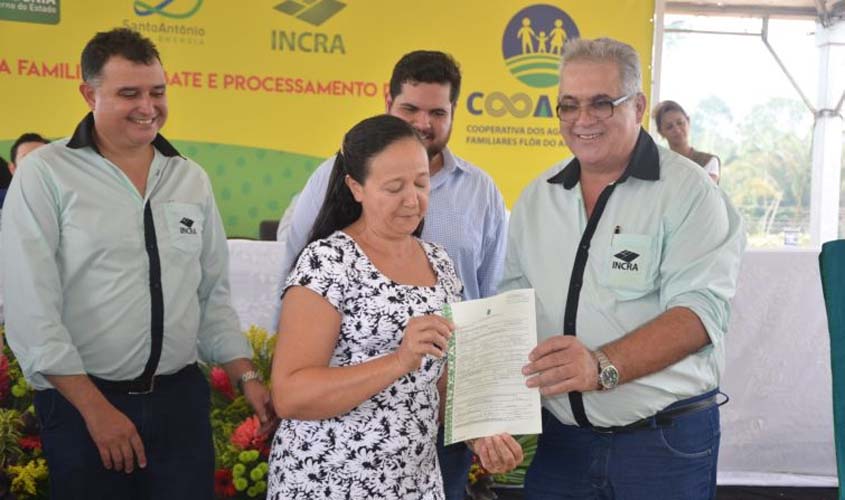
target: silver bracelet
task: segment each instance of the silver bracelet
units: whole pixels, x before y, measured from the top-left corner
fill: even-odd
[[[245,372],[238,378],[237,383],[238,388],[242,394],[243,393],[244,384],[250,381],[255,380],[259,382],[263,382],[261,374],[257,371],[253,369]]]

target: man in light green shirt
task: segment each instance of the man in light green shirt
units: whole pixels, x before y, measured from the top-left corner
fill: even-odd
[[[539,343],[524,368],[528,387],[538,387],[543,397],[544,427],[536,458],[526,478],[526,498],[706,499],[714,496],[719,437],[716,395],[724,363],[724,337],[745,239],[742,221],[725,196],[696,164],[656,144],[640,126],[646,109],[638,55],[630,46],[610,39],[588,40],[569,41],[562,58],[558,114],[562,134],[574,156],[555,165],[526,188],[511,213],[503,290],[532,287],[536,292]]]
[[[241,332],[229,296],[227,243],[209,181],[200,166],[182,156],[159,132],[167,117],[165,76],[154,44],[134,31],[118,29],[96,35],[83,50],[81,93],[90,110],[71,137],[43,146],[26,157],[16,172],[5,203],[2,238],[7,337],[28,381],[37,389],[35,401],[51,478],[51,498],[152,498],[159,499],[212,498],[214,450],[211,441],[208,386],[196,363],[198,358],[222,364],[232,379],[241,383],[244,394],[263,422],[270,424],[272,416],[267,389],[260,383],[250,360],[252,352]]]

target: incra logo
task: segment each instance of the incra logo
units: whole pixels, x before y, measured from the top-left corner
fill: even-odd
[[[285,52],[323,53],[330,54],[338,53],[342,54],[346,53],[344,41],[341,35],[307,31],[271,30],[271,50]],[[277,11],[305,22],[313,26],[319,26],[333,17],[346,7],[346,4],[336,0],[287,0],[273,7]]]
[[[342,10],[346,5],[336,0],[288,0],[273,7],[279,11],[297,18],[315,26],[319,26]]]
[[[638,271],[638,265],[635,261],[640,255],[634,252],[628,250],[624,250],[614,255],[615,258],[620,260],[623,262],[614,261],[612,264],[612,269],[615,269],[627,271]]]
[[[185,217],[180,220],[181,227],[180,228],[180,234],[190,234],[195,235],[197,230],[191,226],[195,225],[193,220]]]

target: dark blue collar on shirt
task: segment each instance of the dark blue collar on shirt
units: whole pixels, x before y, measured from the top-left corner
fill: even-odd
[[[650,135],[641,128],[630,162],[621,176],[616,182],[621,183],[625,182],[629,176],[644,180],[653,181],[659,180],[660,176],[659,153],[656,145]],[[577,184],[580,178],[581,167],[578,159],[574,158],[559,172],[547,180],[548,183],[557,184],[563,184],[565,189],[571,189]]]
[[[96,152],[102,156],[94,140],[94,120],[93,113],[89,112],[77,126],[71,138],[66,145],[68,148],[77,149],[85,147],[90,147]],[[165,156],[170,157],[181,156],[174,146],[161,135],[157,134],[152,144],[159,152]]]

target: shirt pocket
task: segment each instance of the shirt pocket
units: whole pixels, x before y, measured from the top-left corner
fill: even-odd
[[[193,254],[198,253],[202,246],[202,235],[204,223],[204,219],[202,211],[198,205],[186,203],[171,202],[164,205],[164,210],[170,239],[172,246],[181,251]]]
[[[659,251],[656,238],[650,235],[642,234],[613,234],[611,241],[611,247],[604,265],[604,284],[613,291],[620,300],[631,300],[639,298],[654,290],[659,260]]]

